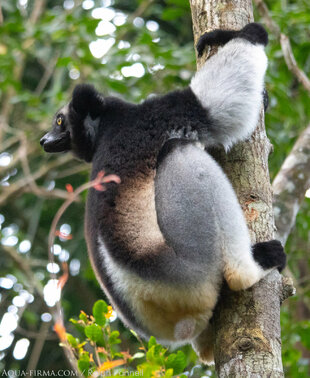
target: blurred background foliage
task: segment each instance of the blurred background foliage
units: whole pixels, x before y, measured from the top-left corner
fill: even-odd
[[[186,86],[195,70],[195,60],[190,12],[188,0],[12,0],[1,1],[0,33],[0,101],[1,115],[0,144],[0,221],[1,225],[0,306],[0,369],[45,369],[55,370],[68,368],[56,336],[53,332],[49,305],[54,301],[50,272],[58,273],[64,260],[69,264],[70,277],[64,289],[62,302],[66,319],[77,315],[81,309],[90,314],[93,303],[103,296],[89,264],[83,234],[84,195],[81,201],[74,203],[61,219],[61,232],[71,237],[57,238],[55,250],[55,265],[49,265],[47,258],[47,237],[52,219],[66,196],[66,184],[70,183],[75,188],[88,180],[89,166],[73,159],[70,155],[46,155],[40,148],[39,139],[49,129],[54,112],[69,100],[73,87],[80,82],[91,82],[103,93],[121,97],[129,101],[138,102],[151,95]],[[301,288],[297,295],[282,305],[283,359],[286,377],[308,377],[310,360],[310,236],[310,199],[306,197],[286,247],[289,257],[289,265]],[[275,176],[298,136],[309,123],[310,115],[309,96],[287,69],[278,41],[270,33],[270,43],[267,49],[269,64],[266,86],[270,97],[270,104],[266,117],[267,131],[275,150],[270,158],[271,179]],[[268,0],[267,4],[274,20],[291,40],[297,62],[309,77],[310,71],[310,8],[308,0]],[[213,369],[192,368],[197,364],[195,353],[189,347],[183,348],[188,360],[188,376],[213,376]],[[137,340],[115,319],[113,327],[121,331],[122,349],[134,353],[138,347]]]

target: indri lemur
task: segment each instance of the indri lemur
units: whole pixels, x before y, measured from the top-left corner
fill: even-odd
[[[90,85],[78,85],[74,90],[71,102],[56,113],[52,130],[40,140],[46,152],[59,152],[71,150],[77,157],[92,163],[91,179],[95,178],[100,170],[118,175],[122,184],[109,183],[105,192],[90,189],[87,200],[85,234],[92,266],[106,294],[126,325],[146,337],[153,335],[164,344],[183,344],[191,341],[204,361],[212,359],[212,339],[209,346],[204,342],[203,351],[199,342],[200,333],[211,334],[209,322],[224,278],[231,289],[238,290],[249,288],[276,266],[280,271],[285,266],[285,254],[279,241],[269,241],[252,246],[244,217],[232,186],[220,167],[204,148],[222,144],[226,150],[236,143],[249,137],[257,123],[261,106],[267,60],[264,49],[269,37],[262,26],[252,23],[238,31],[217,30],[203,35],[196,46],[200,55],[207,45],[221,45],[217,51],[194,76],[188,88],[149,99],[138,105],[125,102],[117,98],[103,96]]]

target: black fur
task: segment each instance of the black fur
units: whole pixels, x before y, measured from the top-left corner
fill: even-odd
[[[238,37],[238,31],[228,30],[223,30],[217,29],[210,32],[208,32],[204,34],[200,37],[196,46],[197,52],[198,52],[198,56],[202,56],[203,53],[206,46],[219,46],[224,45],[228,42],[234,38]]]
[[[93,85],[85,84],[81,84],[76,86],[73,92],[72,97],[71,105],[74,110],[84,119],[89,113],[91,117],[94,119],[100,116],[104,105],[104,97],[97,92]]]
[[[119,176],[123,182],[126,178],[135,177],[149,178],[150,171],[155,171],[159,153],[170,137],[170,133],[176,132],[181,138],[188,139],[191,135],[195,135],[202,129],[210,127],[211,121],[206,110],[199,103],[190,88],[184,90],[172,92],[166,95],[150,99],[139,105],[133,105],[112,97],[105,98],[104,106],[96,142],[96,146],[92,160],[93,166],[91,179],[94,179],[100,170],[104,169],[108,173],[113,173]],[[114,234],[114,221],[113,216],[116,198],[120,187],[115,184],[108,184],[108,191],[100,192],[90,188],[87,206],[87,210],[89,222],[89,227],[98,229],[106,242],[107,250],[119,263],[147,280],[154,279],[175,282],[180,280],[179,273],[169,259],[172,250],[167,248],[154,256],[145,256],[141,258],[133,258],[133,251],[128,250],[128,246]],[[78,125],[72,125],[72,129],[79,129]],[[80,146],[84,152],[84,146],[82,142]]]
[[[269,269],[275,267],[277,267],[280,273],[285,268],[286,264],[286,255],[284,251],[283,247],[280,241],[276,240],[272,240],[267,242],[261,242],[254,245],[252,250],[255,261],[259,263],[263,269]]]
[[[266,112],[268,108],[269,104],[269,97],[268,92],[266,88],[264,88],[263,94],[263,98],[264,112]]]
[[[160,96],[150,99],[139,105],[134,105],[113,97],[106,97],[100,107],[101,113],[97,136],[91,149],[93,153],[92,159],[94,175],[102,168],[102,162],[106,163],[104,169],[122,176],[136,175],[139,171],[142,173],[151,168],[155,168],[157,156],[161,148],[167,140],[171,138],[170,134],[177,133],[181,137],[188,138],[211,126],[212,122],[207,112],[198,101],[190,88],[172,92],[164,96]],[[82,151],[82,155],[89,151],[87,136],[79,137],[82,115],[74,111],[72,116],[70,112],[73,141],[77,150]],[[97,97],[93,97],[95,102]],[[100,149],[96,148],[100,144]]]
[[[248,23],[244,28],[240,30],[238,37],[243,38],[254,44],[261,44],[265,47],[268,43],[268,34],[262,25],[261,25],[257,23]]]
[[[102,284],[109,294],[113,300],[114,306],[117,306],[116,310],[120,310],[121,313],[124,317],[128,326],[133,329],[137,330],[142,334],[151,334],[148,330],[145,325],[141,324],[136,318],[135,314],[129,307],[126,301],[122,297],[114,286],[112,281],[108,274],[105,266],[102,261],[102,258],[98,250],[99,249],[98,242],[96,239],[97,233],[97,226],[93,222],[91,227],[87,227],[88,237],[88,246],[93,253],[91,253],[92,261],[93,259],[94,266],[98,267],[97,272],[100,278]],[[91,219],[93,216],[92,208],[88,206],[89,204],[89,199],[86,209],[86,218]]]
[[[73,101],[69,105],[69,116],[70,124],[72,127],[70,131],[71,137],[71,149],[74,154],[79,158],[87,162],[91,162],[96,146],[96,140],[95,135],[91,135],[89,130],[84,126],[84,122],[86,115],[80,113],[74,109],[78,109],[73,106]]]
[[[261,44],[265,46],[268,44],[268,35],[266,31],[260,24],[256,23],[249,23],[244,28],[239,31],[229,30],[223,30],[217,29],[213,31],[205,33],[200,37],[196,47],[199,56],[203,56],[202,55],[206,46],[217,46],[224,45],[231,40],[235,38],[243,38],[254,44]]]

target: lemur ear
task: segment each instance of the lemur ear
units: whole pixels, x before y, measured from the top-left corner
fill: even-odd
[[[90,113],[91,118],[95,119],[100,115],[102,107],[104,100],[100,93],[92,85],[86,84],[81,84],[76,86],[73,92],[72,99],[71,103],[75,111],[82,116],[85,117]]]

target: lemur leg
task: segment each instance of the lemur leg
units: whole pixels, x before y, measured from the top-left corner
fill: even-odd
[[[192,346],[199,358],[202,362],[208,365],[214,364],[214,329],[211,321],[208,325],[203,332],[192,341]]]
[[[240,253],[240,250],[235,250],[235,254],[233,248],[228,248],[224,253],[224,259],[225,263],[224,270],[224,276],[229,286],[233,290],[239,290],[246,289],[252,286],[273,269],[276,268],[280,271],[282,271],[286,264],[286,256],[283,248],[280,242],[276,240],[272,240],[267,242],[257,243],[251,248],[250,252]]]
[[[264,86],[264,77],[267,66],[267,58],[263,48],[267,41],[267,34],[259,24],[250,24],[238,32],[228,32],[234,37],[223,46],[219,48],[218,52],[209,59],[193,78],[190,85],[192,90],[200,102],[207,110],[212,123],[208,129],[200,131],[200,136],[204,141],[206,145],[222,144],[227,149],[235,143],[248,137],[255,129],[259,116]],[[203,42],[198,43],[199,49],[204,44],[209,43],[208,34],[202,37]]]
[[[285,263],[285,255],[282,247],[280,243],[276,241],[256,244],[253,249],[252,247],[247,225],[241,208],[236,199],[227,195],[221,196],[221,200],[215,208],[216,223],[218,228],[216,232],[222,253],[222,259],[223,263],[222,267],[224,277],[231,289],[236,291],[246,289],[252,286],[268,273],[272,268],[277,267],[282,268]],[[228,214],[234,214],[233,219]],[[234,199],[237,205],[232,204]]]
[[[224,277],[230,289],[235,291],[242,290],[246,289],[252,286],[256,283],[270,271],[268,270],[264,270],[254,259],[251,249],[250,243],[243,243],[239,244],[239,243],[230,243],[223,246],[223,258],[224,264],[223,271]]]

